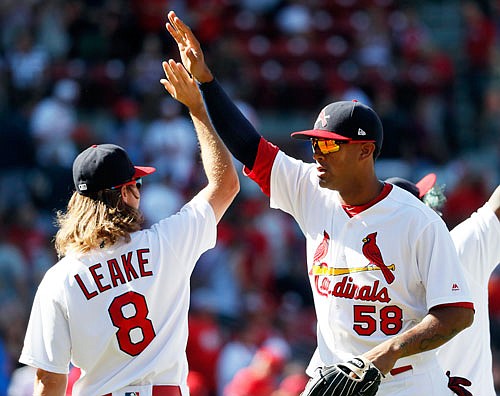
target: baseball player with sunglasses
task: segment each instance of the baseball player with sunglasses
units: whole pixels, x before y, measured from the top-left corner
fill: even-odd
[[[438,349],[438,359],[449,378],[449,386],[458,396],[495,396],[492,361],[492,355],[490,345],[490,329],[488,305],[488,282],[493,271],[500,262],[500,185],[494,191],[487,202],[467,219],[452,229],[450,233],[456,248],[460,262],[465,272],[473,298],[475,310],[475,317],[473,325],[462,332]],[[444,186],[436,185],[437,179],[435,173],[430,173],[416,183],[403,178],[393,177],[385,181],[408,191],[427,205],[439,213],[446,201],[444,193]]]
[[[293,138],[310,140],[315,163],[305,163],[289,156],[258,133],[224,92],[206,64],[200,44],[190,29],[171,11],[168,15],[167,29],[177,43],[184,66],[199,84],[210,117],[216,130],[234,156],[245,165],[244,171],[270,198],[271,207],[281,209],[294,217],[307,240],[307,268],[317,316],[317,349],[306,371],[312,378],[302,395],[372,395],[376,393],[386,396],[450,395],[445,374],[438,364],[435,350],[472,323],[474,314],[473,305],[463,272],[456,265],[458,258],[447,228],[439,216],[415,197],[378,179],[375,173],[375,161],[381,150],[383,135],[380,119],[372,109],[356,101],[334,102],[324,107],[319,114],[313,129],[292,133]],[[179,85],[194,90],[189,77]],[[187,75],[179,74],[178,79],[182,80]],[[169,60],[163,67],[168,71]]]
[[[203,166],[208,184],[176,214],[162,220],[147,229],[142,229],[143,217],[139,209],[141,178],[155,172],[154,168],[133,165],[124,149],[112,144],[93,145],[79,154],[73,164],[74,192],[64,213],[58,213],[58,231],[54,243],[61,260],[47,271],[36,293],[21,355],[19,361],[36,368],[34,395],[62,396],[66,394],[67,376],[70,362],[81,369],[81,376],[73,386],[73,395],[140,396],[189,396],[187,384],[188,364],[185,351],[188,335],[188,315],[191,274],[200,255],[215,246],[217,225],[239,190],[239,180],[231,156],[215,132],[201,103],[201,96],[195,84],[186,97],[167,81],[165,85],[170,94],[189,108],[199,141]],[[168,72],[168,76],[176,79],[175,74]]]

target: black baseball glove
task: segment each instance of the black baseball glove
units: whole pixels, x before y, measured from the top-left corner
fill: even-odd
[[[310,379],[300,396],[374,396],[377,392],[383,375],[369,360],[361,356],[357,356],[346,362],[320,368],[317,369],[315,375]]]

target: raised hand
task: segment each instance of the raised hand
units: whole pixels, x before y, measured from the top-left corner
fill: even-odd
[[[168,13],[168,20],[170,21],[165,24],[168,31],[177,43],[183,65],[196,80],[202,83],[211,81],[213,78],[212,74],[205,62],[204,55],[199,42],[194,35],[191,29],[179,18],[177,16],[173,10]]]
[[[186,70],[182,64],[171,59],[167,62],[165,60],[162,64],[165,73],[166,79],[161,79],[160,82],[170,94],[175,99],[182,103],[192,111],[204,106],[200,91],[196,83]]]

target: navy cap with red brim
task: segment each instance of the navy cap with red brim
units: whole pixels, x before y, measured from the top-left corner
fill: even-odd
[[[135,172],[133,178],[134,179],[140,178],[151,174],[155,172],[156,170],[157,169],[153,167],[139,166],[134,166],[135,170]]]
[[[417,189],[418,187],[419,193],[419,198],[421,198],[435,185],[437,177],[435,173],[430,173],[425,176],[418,182],[416,184]]]
[[[329,139],[343,141],[350,141],[354,139],[346,137],[330,131],[318,129],[313,129],[311,130],[298,131],[291,134],[291,137],[298,139],[309,139],[314,138],[325,139]]]

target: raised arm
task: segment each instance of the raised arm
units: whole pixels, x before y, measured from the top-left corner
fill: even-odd
[[[202,162],[209,184],[200,192],[212,206],[218,223],[239,190],[239,180],[230,153],[214,130],[207,113],[200,92],[196,83],[187,72],[182,64],[171,60],[162,63],[166,78],[160,81],[173,98],[187,106],[194,124],[200,145]]]
[[[212,74],[205,61],[203,52],[199,43],[189,27],[180,20],[172,10],[168,14],[169,21],[166,25],[167,29],[177,43],[183,64],[196,81],[200,82],[200,87],[207,110],[215,129],[233,155],[249,169],[253,169],[261,138],[259,134],[224,91]]]

